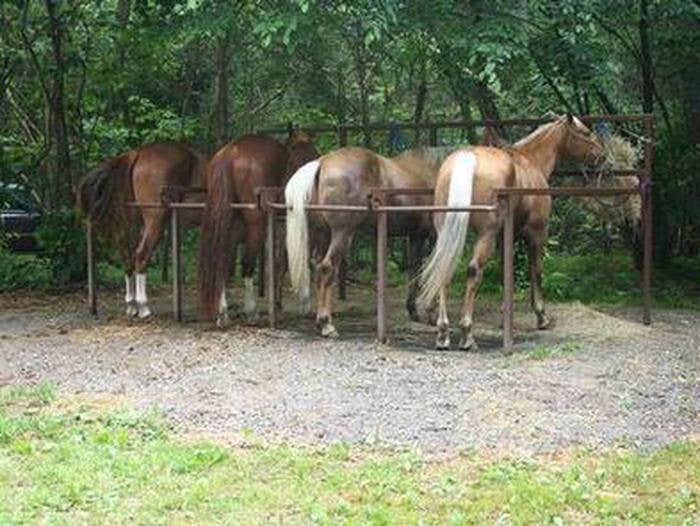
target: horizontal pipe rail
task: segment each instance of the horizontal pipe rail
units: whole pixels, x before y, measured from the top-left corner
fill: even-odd
[[[302,128],[311,133],[337,132],[341,131],[348,132],[357,132],[366,130],[377,131],[388,131],[397,127],[401,129],[420,130],[478,127],[522,126],[543,124],[552,121],[552,117],[544,117],[540,118],[522,118],[498,120],[489,119],[470,121],[443,121],[420,123],[374,123],[364,126],[359,124],[341,125],[334,125],[330,124],[306,127]],[[613,115],[602,115],[587,115],[579,116],[580,120],[590,123],[599,122],[655,122],[655,116],[651,114]],[[262,134],[275,134],[288,133],[288,127],[257,130]]]
[[[496,193],[500,195],[539,195],[562,196],[572,196],[591,197],[604,196],[627,195],[639,194],[641,188],[636,187],[620,187],[598,188],[576,187],[527,188],[510,188],[508,187],[496,189]]]
[[[475,205],[455,207],[434,205],[417,206],[373,206],[372,210],[378,212],[491,212],[499,210],[497,205]]]
[[[205,203],[189,203],[175,202],[167,203],[149,202],[143,203],[131,202],[127,202],[123,205],[130,208],[145,208],[168,209],[201,209],[205,208]],[[231,209],[242,209],[257,210],[259,207],[257,203],[230,203]]]

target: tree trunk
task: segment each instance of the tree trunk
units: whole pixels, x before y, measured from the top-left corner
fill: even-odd
[[[51,85],[49,105],[49,129],[52,153],[51,158],[51,174],[55,182],[55,197],[58,204],[71,206],[73,200],[72,181],[71,177],[69,140],[66,122],[64,88],[64,63],[62,43],[64,31],[61,18],[54,0],[45,0],[45,5],[48,17],[53,63],[50,73]]]
[[[427,60],[423,59],[421,66],[419,84],[417,92],[413,118],[413,122],[417,125],[422,122],[427,96],[427,68],[426,66]],[[421,131],[417,126],[414,133],[414,142],[417,146],[420,143]]]
[[[641,58],[640,63],[642,78],[642,109],[644,113],[653,113],[654,109],[654,96],[653,73],[653,68],[650,48],[648,19],[649,15],[648,6],[648,0],[640,0],[640,8],[639,29]]]
[[[227,143],[230,135],[229,128],[228,87],[228,68],[229,64],[228,45],[228,41],[226,36],[220,36],[216,38],[215,49],[215,75],[214,98],[213,114],[212,118],[214,126],[214,133],[217,145],[220,147]]]

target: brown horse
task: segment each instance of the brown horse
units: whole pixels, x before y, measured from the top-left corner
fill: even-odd
[[[449,156],[440,168],[435,191],[435,205],[462,206],[494,203],[496,187],[548,188],[548,180],[559,159],[567,157],[582,161],[597,160],[605,154],[603,143],[576,117],[566,115],[540,127],[510,148],[476,147],[461,149]],[[429,260],[422,272],[419,305],[428,309],[439,296],[437,349],[447,349],[451,343],[447,311],[447,289],[464,246],[468,225],[478,231],[475,246],[468,268],[462,318],[460,324],[462,333],[459,347],[464,350],[475,349],[476,345],[472,333],[472,318],[476,292],[482,277],[484,267],[493,250],[504,219],[502,211],[485,213],[438,213],[433,217],[438,239]],[[551,325],[551,320],[545,313],[541,283],[543,246],[546,240],[551,201],[550,196],[524,196],[515,200],[516,231],[524,237],[528,246],[529,265],[531,285],[531,305],[536,315],[538,328],[545,329]]]
[[[123,203],[130,201],[141,203],[160,202],[162,186],[169,185],[185,187],[200,186],[204,162],[199,154],[183,144],[174,142],[163,142],[137,148],[104,162],[82,180],[79,186],[78,199],[81,210],[86,217],[98,226],[98,233],[111,237],[119,247],[124,264],[126,288],[125,298],[127,315],[145,318],[151,315],[146,292],[146,269],[169,217],[168,210],[156,208],[127,209]],[[182,227],[194,227],[198,222],[198,213],[182,213]],[[139,217],[143,222],[143,227],[139,235]]]
[[[226,145],[215,154],[206,168],[207,192],[206,207],[203,215],[199,254],[199,276],[200,306],[203,315],[208,318],[216,317],[217,326],[222,327],[228,323],[228,308],[225,291],[232,255],[241,241],[245,246],[243,259],[244,301],[244,310],[250,323],[257,321],[256,300],[253,279],[257,259],[263,247],[266,222],[264,212],[257,209],[231,209],[229,203],[255,203],[257,187],[280,187],[285,183],[287,176],[303,164],[319,156],[308,135],[298,132],[292,135],[288,148],[271,138],[258,135],[246,135]]]
[[[285,198],[290,207],[287,212],[287,252],[293,289],[298,293],[303,310],[307,310],[310,294],[309,250],[318,248],[319,230],[323,228],[330,232],[330,238],[320,250],[326,252],[318,265],[317,297],[318,303],[316,322],[321,335],[329,337],[338,335],[331,318],[331,288],[341,262],[349,248],[356,230],[371,219],[370,212],[321,212],[308,214],[313,226],[314,239],[311,244],[305,204],[355,205],[362,206],[367,204],[368,191],[375,187],[432,189],[441,162],[452,149],[442,148],[420,148],[406,151],[393,158],[387,158],[366,149],[357,147],[347,147],[335,151],[305,165],[293,175],[285,189]],[[420,253],[419,243],[431,234],[430,215],[418,213],[390,215],[389,229],[392,234],[409,234],[414,253]],[[394,196],[389,205],[410,205],[430,204],[431,197],[427,194],[422,196]],[[417,316],[414,303],[415,289],[412,285],[406,305],[412,317]]]

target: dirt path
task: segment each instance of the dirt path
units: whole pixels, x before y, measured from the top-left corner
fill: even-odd
[[[435,450],[490,447],[500,451],[537,452],[576,444],[607,445],[621,442],[650,448],[699,432],[700,312],[656,311],[653,327],[638,324],[638,311],[623,309],[604,312],[576,304],[561,304],[550,307],[559,321],[554,331],[536,332],[531,314],[520,304],[516,313],[517,353],[508,359],[499,354],[500,334],[496,301],[480,303],[476,334],[482,349],[479,353],[432,352],[433,329],[404,321],[400,292],[392,293],[392,345],[382,346],[373,343],[372,291],[353,288],[350,301],[342,305],[336,322],[342,338],[328,342],[314,337],[311,321],[287,314],[280,330],[234,326],[224,333],[193,321],[180,326],[169,321],[167,293],[160,294],[156,305],[161,315],[147,323],[129,322],[120,314],[119,293],[104,295],[103,315],[96,321],[86,315],[82,299],[76,295],[60,298],[0,296],[0,382],[22,383],[53,380],[63,392],[123,397],[138,408],[156,405],[177,425],[192,431],[219,434],[232,440],[249,430],[270,440],[287,439],[310,442],[379,440]]]

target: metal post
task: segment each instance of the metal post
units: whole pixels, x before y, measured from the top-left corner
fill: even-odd
[[[258,294],[260,298],[265,297],[265,284],[266,262],[266,250],[264,246],[259,255],[258,264],[259,267],[258,272],[259,276],[258,289]]]
[[[168,237],[172,235],[167,229],[164,229],[164,241],[161,246],[160,252],[161,266],[161,279],[163,283],[168,283],[168,249],[167,244]]]
[[[514,297],[514,234],[513,197],[509,194],[500,197],[501,201],[504,205],[505,219],[503,231],[503,285],[504,289],[503,294],[503,305],[502,309],[503,319],[503,353],[507,355],[512,354],[513,350],[513,319]]]
[[[267,272],[267,292],[268,314],[269,327],[274,328],[276,324],[275,271],[275,208],[269,207],[267,211],[267,237],[266,244],[267,256],[266,260]]]
[[[347,260],[344,256],[340,262],[339,266],[338,279],[338,295],[340,300],[346,300],[346,292],[347,270]]]
[[[654,133],[654,123],[652,117],[647,117],[644,121],[644,128],[646,141],[644,143],[644,150],[645,172],[644,179],[640,181],[640,185],[642,205],[643,237],[643,256],[642,279],[643,311],[643,321],[646,325],[651,323],[651,281],[653,240],[652,233],[653,226],[652,215],[652,178],[655,134]]]
[[[385,284],[385,271],[387,240],[387,214],[384,210],[377,212],[377,280],[377,338],[380,343],[385,343],[387,330],[386,323]]]
[[[86,238],[87,260],[88,297],[88,303],[90,314],[97,317],[97,302],[95,277],[94,245],[94,238],[93,227],[91,221],[87,221],[86,226]]]
[[[437,126],[434,126],[430,127],[430,136],[429,140],[430,142],[430,146],[434,147],[438,145],[438,130]]]
[[[181,244],[181,234],[179,218],[179,209],[171,207],[171,247],[172,269],[173,301],[173,315],[175,320],[179,322],[182,321],[182,275]]]

